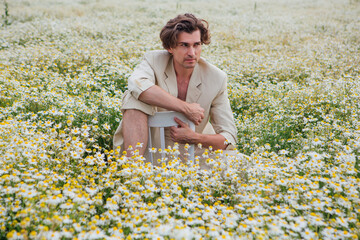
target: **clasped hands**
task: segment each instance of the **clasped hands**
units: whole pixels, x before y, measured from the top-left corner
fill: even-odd
[[[204,118],[204,109],[197,103],[187,103],[185,108],[184,112],[183,112],[186,117],[196,125],[199,125]]]
[[[188,125],[179,119],[175,117],[174,120],[178,125],[179,126],[174,126],[170,128],[170,136],[172,140],[172,141],[185,144],[186,143],[190,143],[192,144],[196,142],[197,137],[197,133],[192,130]],[[185,116],[196,125],[199,125],[204,118],[204,110],[199,104],[195,103],[189,103],[188,106],[187,111],[184,112]]]

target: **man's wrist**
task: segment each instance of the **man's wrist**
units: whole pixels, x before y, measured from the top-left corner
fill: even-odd
[[[178,99],[180,104],[178,105],[179,107],[179,112],[183,113],[184,115],[188,115],[187,114],[189,111],[188,103],[179,99]]]
[[[202,143],[202,135],[201,133],[193,132],[193,136],[191,140],[192,145],[193,144],[197,144]]]

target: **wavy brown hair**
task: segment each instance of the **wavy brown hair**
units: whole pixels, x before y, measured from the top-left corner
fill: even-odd
[[[201,44],[210,44],[210,34],[208,28],[208,23],[206,20],[197,18],[192,14],[188,13],[185,13],[174,18],[168,21],[166,25],[162,29],[160,33],[160,37],[162,44],[165,49],[175,48],[177,45],[177,40],[179,33],[184,32],[191,33],[197,30],[200,30],[201,36]]]

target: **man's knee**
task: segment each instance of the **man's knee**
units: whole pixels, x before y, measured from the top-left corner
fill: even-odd
[[[124,124],[131,124],[131,123],[139,125],[143,125],[147,126],[148,115],[141,111],[136,109],[128,109],[124,111],[123,116],[123,120]]]

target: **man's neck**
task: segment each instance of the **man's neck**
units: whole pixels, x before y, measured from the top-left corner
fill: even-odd
[[[176,76],[178,80],[182,79],[187,80],[189,81],[193,72],[194,68],[185,68],[181,66],[177,66],[177,65],[174,61],[174,68]]]

